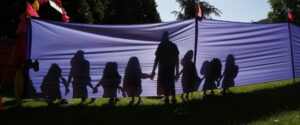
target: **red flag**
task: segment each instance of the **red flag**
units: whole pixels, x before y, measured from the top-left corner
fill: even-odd
[[[39,17],[38,12],[37,14],[36,10],[34,10],[32,6],[30,5],[32,4],[27,3],[27,6],[26,11],[29,17],[34,16],[35,17]]]
[[[63,11],[62,18],[63,22],[69,23],[70,21],[70,19],[68,15],[67,14],[67,13],[63,7],[62,9],[62,13]]]
[[[294,16],[293,15],[289,10],[288,14],[288,18],[291,22],[292,21],[294,20]]]
[[[202,11],[200,5],[200,1],[198,4],[198,11],[197,16],[200,18],[202,18]]]

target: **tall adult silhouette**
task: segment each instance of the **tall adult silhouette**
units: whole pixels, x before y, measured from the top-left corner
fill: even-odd
[[[235,82],[234,79],[236,78],[239,71],[239,67],[236,65],[235,61],[235,57],[231,54],[229,54],[226,59],[225,69],[222,76],[223,79],[222,84],[222,90],[223,88],[222,93],[224,94],[228,92],[229,92],[229,88],[235,86]]]
[[[61,103],[65,103],[67,102],[63,99],[62,98],[60,88],[60,83],[61,83],[65,86],[66,90],[65,90],[67,94],[69,90],[67,87],[66,81],[65,78],[62,77],[62,71],[58,64],[54,63],[55,64],[52,64],[43,80],[41,87],[42,94],[43,94],[49,103],[51,103],[56,99],[62,99],[61,102]]]
[[[91,83],[90,72],[90,65],[89,61],[84,58],[84,51],[80,50],[76,52],[74,56],[71,60],[70,62],[71,66],[71,69],[68,77],[67,84],[68,87],[70,83],[73,78],[72,84],[73,90],[73,98],[81,98],[81,102],[84,102],[88,96],[88,92],[87,87],[88,86],[93,89],[93,87]]]
[[[154,63],[153,69],[151,75],[151,79],[153,79],[155,75],[155,71],[158,64],[158,76],[157,83],[158,87],[162,86],[164,97],[165,95],[165,100],[164,98],[165,103],[169,103],[169,94],[171,94],[172,98],[172,103],[176,103],[175,92],[175,75],[177,75],[179,71],[179,51],[176,45],[169,40],[169,34],[166,30],[162,36],[162,40],[157,49],[155,53],[156,57]],[[159,92],[158,90],[158,94],[160,94]]]

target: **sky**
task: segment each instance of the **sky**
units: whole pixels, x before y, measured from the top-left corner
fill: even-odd
[[[205,0],[208,2],[212,5],[219,9],[222,13],[220,17],[214,16],[212,16],[213,19],[230,21],[245,22],[249,22],[256,21],[267,18],[268,12],[272,10],[268,2],[268,0]],[[161,19],[165,22],[169,21],[173,21],[177,19],[176,18],[171,12],[175,10],[178,11],[180,10],[179,5],[176,1],[177,0],[155,0],[157,4],[157,9],[160,14]]]

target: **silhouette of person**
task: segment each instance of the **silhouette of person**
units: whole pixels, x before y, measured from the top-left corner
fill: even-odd
[[[84,58],[84,51],[80,50],[76,52],[74,56],[71,60],[70,62],[71,66],[71,69],[68,77],[67,84],[67,88],[73,78],[72,84],[73,90],[73,98],[81,98],[81,103],[83,103],[86,99],[88,97],[88,93],[87,86],[88,86],[93,89],[93,87],[91,83],[90,72],[90,65],[89,61]]]
[[[204,96],[208,95],[206,93],[207,90],[210,90],[212,95],[214,95],[214,91],[213,90],[217,88],[217,86],[215,82],[217,82],[218,86],[220,83],[221,73],[222,65],[220,60],[216,58],[213,58],[212,61],[205,61],[202,66],[200,73],[204,75],[205,81],[202,89],[204,92]]]
[[[200,79],[197,72],[194,62],[192,61],[193,57],[193,51],[191,50],[189,50],[185,55],[183,59],[181,60],[181,64],[183,67],[183,68],[177,76],[176,80],[177,79],[179,78],[180,74],[182,74],[182,79],[181,79],[183,91],[183,94],[181,96],[182,99],[189,99],[189,93],[197,90],[196,87],[198,83],[196,82],[200,82]],[[186,95],[184,98],[184,94],[186,93]]]
[[[56,99],[60,99],[62,98],[60,89],[60,83],[61,83],[65,86],[66,90],[66,93],[70,92],[69,91],[68,87],[67,89],[67,84],[65,79],[62,76],[62,71],[58,64],[54,63],[55,64],[52,64],[43,80],[41,87],[42,94],[44,95],[49,102],[50,103]],[[61,101],[61,103],[65,103],[67,102],[63,99],[59,101]]]
[[[222,93],[224,94],[228,92],[230,87],[236,86],[235,85],[234,79],[236,78],[236,77],[238,73],[239,69],[240,68],[236,65],[235,61],[235,57],[231,54],[229,54],[226,59],[225,69],[222,76],[223,79],[222,84],[222,90],[223,88]]]
[[[222,74],[221,75],[222,65],[221,60],[217,58],[213,58],[212,63],[212,68],[213,66],[212,70],[214,82],[217,82],[217,86],[221,85],[220,84],[220,82]]]
[[[114,103],[115,103],[120,100],[117,97],[117,89],[121,90],[124,97],[125,96],[126,96],[124,92],[122,87],[119,86],[121,82],[121,76],[119,74],[117,68],[118,70],[117,63],[115,62],[107,62],[103,71],[103,75],[101,79],[94,88],[93,93],[97,93],[98,91],[98,87],[102,85],[104,91],[103,96],[104,97],[109,97],[109,103],[113,104]]]
[[[157,49],[155,53],[156,57],[154,62],[153,71],[152,69],[151,79],[153,79],[155,75],[155,71],[158,64],[158,77],[157,81],[158,89],[158,95],[162,95],[158,87],[162,87],[165,98],[164,100],[167,105],[169,102],[169,94],[171,94],[172,98],[172,103],[176,103],[175,92],[175,75],[177,75],[179,70],[179,59],[178,54],[179,56],[179,51],[176,45],[169,40],[169,35],[167,31],[165,31],[163,35],[161,43],[159,44]]]
[[[143,73],[142,72],[139,61],[137,57],[131,57],[129,60],[125,70],[125,74],[123,82],[123,86],[124,90],[131,99],[130,104],[133,104],[134,102],[134,98],[135,96],[138,97],[138,103],[142,102],[141,101],[141,99],[140,95],[142,92],[141,79],[150,78],[150,75]]]

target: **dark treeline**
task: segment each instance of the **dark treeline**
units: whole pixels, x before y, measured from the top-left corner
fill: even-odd
[[[156,8],[157,6],[155,0],[74,0],[62,0],[63,7],[65,8],[67,13],[70,18],[70,22],[78,23],[99,24],[135,24],[156,23],[161,22],[160,16]],[[0,39],[15,39],[17,36],[17,27],[20,20],[20,14],[26,10],[26,2],[31,3],[35,0],[2,0],[0,3],[0,13],[2,17],[2,20],[0,24]],[[42,19],[55,20],[62,18],[52,7],[42,7],[45,6],[49,6],[49,4],[42,4],[38,12]]]

